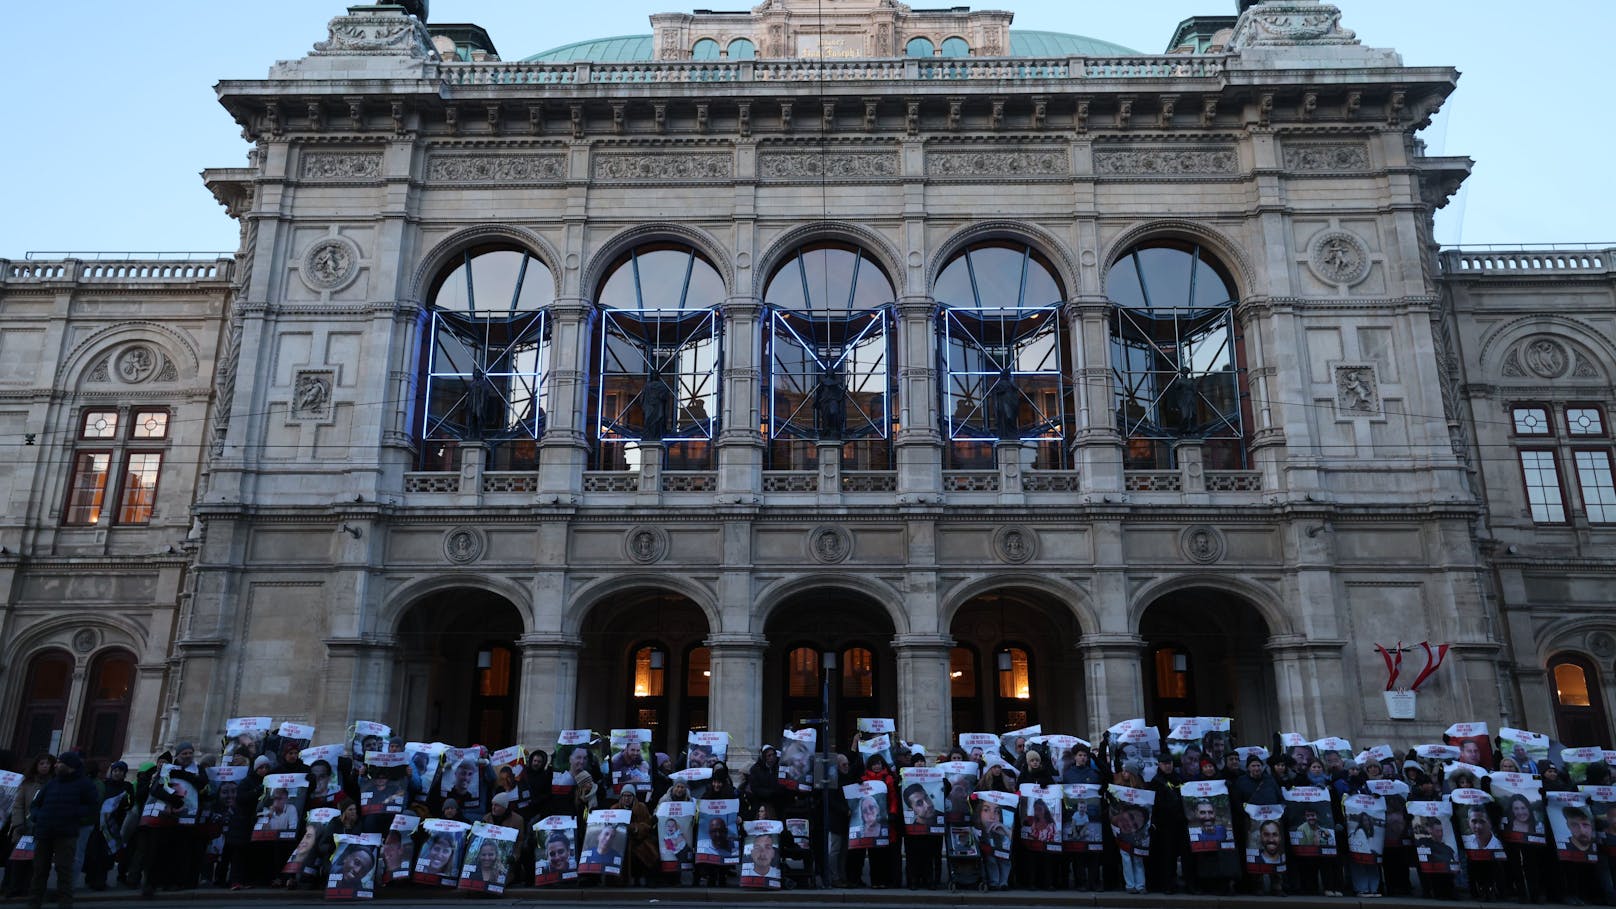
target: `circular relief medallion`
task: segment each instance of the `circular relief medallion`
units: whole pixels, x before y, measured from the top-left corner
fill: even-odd
[[[1545,379],[1559,378],[1565,374],[1569,365],[1569,357],[1564,346],[1556,340],[1544,337],[1532,339],[1524,345],[1521,360],[1532,374]]]
[[[1309,245],[1309,266],[1324,281],[1334,284],[1352,285],[1360,282],[1368,276],[1371,264],[1368,248],[1355,234],[1341,230],[1326,230],[1315,236]]]
[[[353,281],[358,272],[359,250],[353,242],[341,237],[330,237],[314,243],[303,256],[299,273],[304,283],[312,289],[319,291],[333,291],[341,289]]]
[[[850,533],[844,528],[836,526],[821,526],[810,531],[808,538],[808,554],[816,561],[827,564],[843,562],[851,555],[852,541]]]
[[[1038,549],[1038,538],[1036,532],[1028,528],[1017,526],[1005,526],[996,531],[993,539],[995,555],[1002,561],[1014,564],[1026,563],[1036,556]]]
[[[1589,650],[1596,655],[1606,659],[1616,654],[1616,638],[1605,632],[1595,632],[1589,636],[1588,641]]]
[[[1202,564],[1218,563],[1223,557],[1226,549],[1224,537],[1216,528],[1203,525],[1195,525],[1183,530],[1180,537],[1181,550],[1188,560]]]
[[[155,375],[158,367],[158,355],[153,347],[142,344],[129,346],[119,353],[115,362],[116,373],[123,382],[130,384],[136,384],[148,381]]]
[[[445,535],[443,547],[445,556],[451,563],[464,564],[476,561],[484,555],[486,543],[484,536],[480,530],[470,527],[458,527],[451,530]]]
[[[629,530],[624,536],[624,553],[632,561],[642,564],[654,563],[664,558],[668,550],[668,538],[666,532],[660,528],[648,526],[637,526]]]
[[[77,632],[72,639],[72,647],[78,654],[87,654],[94,650],[99,642],[98,635],[93,629],[85,628]]]

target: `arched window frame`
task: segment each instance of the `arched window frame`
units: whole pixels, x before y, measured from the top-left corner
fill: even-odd
[[[940,56],[947,58],[962,58],[971,56],[971,48],[969,43],[965,38],[958,36],[950,36],[942,41],[940,48]]]
[[[756,46],[752,40],[743,37],[732,40],[726,48],[726,55],[729,60],[756,60]]]
[[[135,687],[138,683],[138,659],[134,653],[122,647],[110,647],[96,653],[91,660],[82,700],[78,738],[84,747],[86,758],[109,762],[121,757],[127,736],[129,713]],[[129,676],[127,690],[116,698],[97,698],[109,664],[115,662],[127,663]],[[97,728],[103,717],[110,714],[114,721],[104,740]]]
[[[913,58],[930,58],[934,56],[936,51],[936,45],[928,38],[924,36],[916,36],[909,39],[905,44],[905,56]]]
[[[694,42],[691,47],[691,59],[698,61],[716,60],[720,59],[721,46],[716,40],[709,37],[703,37]]]
[[[65,729],[66,716],[71,706],[73,679],[76,663],[71,653],[61,648],[48,648],[30,655],[25,663],[22,698],[11,743],[19,754],[31,757],[48,749],[52,732]],[[52,664],[64,675],[64,681],[60,697],[42,698],[38,689],[38,681],[42,671]],[[41,720],[47,720],[49,728],[40,725]]]
[[[950,717],[954,733],[982,731],[984,720],[982,714],[982,684],[981,657],[976,647],[967,643],[956,643],[950,649]],[[968,695],[955,693],[955,677],[957,657],[963,657],[969,666]]]
[[[1557,737],[1571,747],[1595,746],[1610,747],[1609,723],[1604,702],[1603,682],[1598,665],[1582,653],[1568,652],[1557,653],[1547,664],[1547,674],[1551,697],[1554,708]],[[1586,706],[1563,703],[1557,671],[1561,666],[1572,666],[1582,671],[1589,702]]]
[[[669,675],[672,667],[670,650],[664,642],[656,639],[646,639],[635,642],[627,651],[627,693],[626,728],[649,728],[653,739],[659,746],[666,743],[669,730],[671,698],[669,692]],[[639,694],[639,665],[641,652],[647,653],[648,685],[653,674],[659,674],[660,692]],[[656,722],[648,722],[646,711],[652,712]],[[655,666],[656,656],[661,653],[661,668]]]
[[[1038,723],[1038,672],[1034,648],[1019,640],[1009,639],[998,642],[993,649],[994,659],[992,690],[995,708],[995,722],[1001,734]],[[1014,674],[1014,656],[1017,652],[1022,654],[1026,663],[1027,697],[1023,698],[1004,694],[1005,678]],[[1011,659],[1010,669],[1000,668],[1001,655],[1008,655]],[[1013,711],[1023,710],[1025,715],[1018,718]]]
[[[707,731],[710,727],[709,701],[712,687],[712,670],[711,649],[704,643],[699,642],[687,646],[683,654],[681,677],[684,681],[682,689],[682,713],[685,727],[690,731]],[[701,677],[705,688],[698,694],[692,683],[692,679],[698,671],[706,673]],[[699,660],[695,657],[699,653],[704,653],[704,659]],[[697,669],[705,664],[706,669]]]

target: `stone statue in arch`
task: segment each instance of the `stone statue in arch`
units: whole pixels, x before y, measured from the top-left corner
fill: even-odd
[[[814,409],[820,439],[840,440],[845,433],[846,417],[846,385],[838,369],[832,365],[825,365],[813,393]]]
[[[642,426],[641,439],[645,441],[661,441],[668,432],[673,395],[672,390],[664,379],[660,370],[653,367],[649,373],[646,383],[640,397],[642,416]]]
[[[1003,367],[988,396],[993,423],[992,428],[1000,441],[1014,441],[1020,439],[1020,423],[1021,393],[1016,385],[1013,373],[1009,367]]]

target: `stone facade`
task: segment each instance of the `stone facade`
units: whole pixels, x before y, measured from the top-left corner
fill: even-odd
[[[230,716],[267,714],[333,731],[357,719],[382,719],[412,738],[550,744],[560,728],[653,725],[674,748],[691,725],[729,731],[741,760],[788,722],[819,714],[811,652],[839,654],[838,715],[894,716],[905,738],[935,747],[957,732],[1029,722],[1091,736],[1120,719],[1185,711],[1234,715],[1255,736],[1279,729],[1415,743],[1462,719],[1547,727],[1546,660],[1597,627],[1586,611],[1609,611],[1610,534],[1579,521],[1548,531],[1518,518],[1520,489],[1490,454],[1502,401],[1562,398],[1575,378],[1578,400],[1611,399],[1610,260],[1593,270],[1457,274],[1431,243],[1430,219],[1468,172],[1468,160],[1427,158],[1413,136],[1455,87],[1453,69],[1404,67],[1392,52],[1361,47],[1330,6],[1285,2],[1247,11],[1226,53],[1098,60],[972,56],[946,71],[878,52],[857,60],[791,59],[761,38],[758,61],[541,64],[440,61],[419,21],[386,8],[350,10],[307,58],[277,65],[269,81],[223,81],[219,98],[255,143],[248,167],[207,171],[208,187],[243,225],[241,254],[199,277],[93,284],[80,263],[9,263],[0,290],[0,357],[14,432],[40,430],[37,464],[9,466],[3,703],[21,704],[31,658],[80,627],[139,656],[128,752],[182,737],[213,739]],[[1239,342],[1240,464],[1216,461],[1211,440],[1185,432],[1153,470],[1137,469],[1113,391],[1114,265],[1143,243],[1192,246],[1228,275]],[[1025,440],[1000,438],[985,465],[955,465],[938,355],[939,277],[960,252],[989,241],[1036,252],[1064,293],[1057,314],[1069,430],[1046,456]],[[826,240],[857,251],[886,275],[892,409],[885,449],[820,441],[805,468],[772,460],[768,281],[800,248]],[[628,471],[600,463],[600,296],[624,256],[661,245],[690,251],[719,276],[712,316],[723,341],[709,462],[672,470],[681,443],[642,437]],[[449,463],[433,462],[422,424],[435,294],[456,263],[483,249],[521,250],[546,269],[544,418],[531,466],[506,471],[468,434]],[[81,530],[62,524],[76,418],[95,398],[140,403],[159,390],[190,460],[169,457],[150,525]],[[1450,642],[1450,663],[1423,688],[1416,722],[1389,719],[1376,643]],[[1538,337],[1558,339],[1566,372],[1509,379],[1507,350]],[[814,5],[776,1],[736,28],[802,22]],[[1313,33],[1285,34],[1278,7],[1328,11]],[[1303,92],[1286,69],[1316,67]],[[659,36],[688,18],[656,17]]]

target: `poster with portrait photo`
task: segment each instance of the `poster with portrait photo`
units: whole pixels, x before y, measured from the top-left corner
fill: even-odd
[[[651,788],[651,770],[652,766],[651,735],[649,729],[611,729],[609,736],[610,755],[609,760],[611,786],[613,792],[620,792],[623,787],[630,786],[643,793],[649,793]]]
[[[579,861],[579,874],[614,876],[621,875],[628,842],[628,825],[632,818],[632,811],[620,809],[601,809],[590,812],[587,818]]]
[[[991,790],[984,790],[973,794],[971,800],[970,825],[978,845],[981,855],[990,855],[1002,859],[1009,859],[1013,846],[1013,834],[1016,824],[1016,815],[1020,799],[1017,794]]]
[[[1498,838],[1495,825],[1492,819],[1493,800],[1486,792],[1472,788],[1456,788],[1448,795],[1453,806],[1454,825],[1459,837],[1460,845],[1468,862],[1501,862],[1507,860],[1503,842]]]
[[[309,785],[308,775],[302,773],[267,774],[263,780],[263,792],[259,802],[251,836],[253,842],[291,842],[297,839]]]
[[[526,749],[520,745],[515,745],[489,753],[489,767],[493,771],[498,791],[505,791],[502,784],[508,780],[513,786],[520,779],[526,768],[527,758]]]
[[[1489,772],[1481,767],[1465,763],[1461,761],[1455,761],[1444,765],[1444,790],[1449,790],[1457,788],[1474,788],[1490,776]]]
[[[1452,806],[1448,801],[1409,801],[1407,806],[1414,843],[1418,870],[1426,874],[1455,874],[1459,871],[1458,854],[1449,831]]]
[[[1048,763],[1057,778],[1069,767],[1075,765],[1072,756],[1075,749],[1079,744],[1087,746],[1087,742],[1074,736],[1059,734],[1042,734],[1028,739],[1029,746],[1040,746],[1047,755]]]
[[[861,738],[856,744],[857,750],[865,767],[875,755],[881,757],[890,771],[894,766],[892,755],[891,736],[886,733],[880,734],[870,734],[865,738]]]
[[[24,781],[24,776],[20,773],[10,771],[0,770],[0,818],[9,818],[13,810],[19,789]]]
[[[1381,763],[1395,759],[1395,754],[1392,748],[1386,744],[1380,744],[1366,749],[1354,756],[1353,761],[1360,766],[1365,766],[1370,763]]]
[[[970,761],[976,762],[979,766],[984,762],[987,755],[1001,752],[1000,736],[990,733],[960,733],[957,737],[958,745]]]
[[[335,846],[326,880],[325,899],[343,901],[374,899],[375,894],[377,861],[377,855],[382,839],[379,834],[336,834],[333,838]]]
[[[1355,755],[1350,741],[1342,737],[1328,736],[1314,741],[1312,745],[1316,756],[1321,760],[1327,773],[1334,775],[1341,773],[1354,761]],[[1306,768],[1299,768],[1299,774],[1304,775]]]
[[[442,756],[448,749],[449,745],[439,742],[429,743],[409,742],[405,744],[404,753],[409,772],[410,791],[412,798],[426,799],[441,762]]]
[[[1283,874],[1287,870],[1286,857],[1287,834],[1284,825],[1285,805],[1257,805],[1248,803],[1243,806],[1248,817],[1244,867],[1247,874],[1256,875]]]
[[[408,801],[408,770],[403,753],[387,752],[368,752],[364,759],[365,772],[360,793],[360,811],[363,816],[397,814],[403,811]]]
[[[1299,786],[1283,790],[1286,807],[1286,824],[1291,855],[1298,858],[1337,855],[1336,833],[1333,816],[1331,792],[1323,787]]]
[[[1384,799],[1386,803],[1383,844],[1387,848],[1412,846],[1412,836],[1408,821],[1406,802],[1411,788],[1401,779],[1376,779],[1366,781],[1366,788],[1370,794]]]
[[[942,762],[935,768],[943,774],[944,804],[945,817],[948,823],[959,824],[966,822],[970,809],[970,796],[975,790],[980,774],[981,768],[974,760]]]
[[[320,857],[317,851],[322,832],[333,818],[337,817],[340,812],[334,808],[318,808],[308,811],[303,834],[282,867],[281,873],[288,876],[296,877],[307,868],[311,872],[319,868]]]
[[[1202,756],[1212,760],[1215,766],[1221,771],[1224,767],[1227,756],[1235,751],[1232,717],[1201,717],[1204,730],[1202,741]]]
[[[1234,749],[1239,758],[1240,768],[1243,772],[1250,758],[1255,757],[1266,764],[1271,755],[1268,748],[1261,746],[1240,746]]]
[[[1346,816],[1347,844],[1350,859],[1353,863],[1363,865],[1375,865],[1381,863],[1384,855],[1386,814],[1386,801],[1383,797],[1365,793],[1344,796],[1343,809]]]
[[[1005,733],[1000,736],[1000,754],[1011,767],[1021,766],[1026,748],[1032,739],[1042,734],[1041,725],[1033,725]]]
[[[376,722],[360,720],[353,723],[348,729],[348,756],[355,761],[364,762],[369,752],[391,752],[392,730],[388,725]]]
[[[1194,779],[1200,776],[1199,764],[1202,758],[1202,744],[1205,731],[1202,717],[1170,717],[1165,740],[1167,751],[1176,758],[1180,776],[1185,779]]]
[[[904,832],[911,836],[939,835],[943,834],[945,805],[944,784],[944,773],[939,767],[901,767],[900,800],[903,813]]]
[[[772,820],[747,821],[743,826],[745,836],[743,847],[745,858],[740,864],[740,887],[747,889],[780,889],[782,880],[781,867],[781,843],[784,826],[780,821]]]
[[[811,843],[812,822],[805,818],[786,818],[783,823],[786,831],[792,841],[800,845]]]
[[[237,717],[226,720],[226,731],[221,750],[221,763],[229,764],[238,754],[244,756],[249,765],[258,756],[262,754],[265,740],[274,724],[270,717]]]
[[[308,798],[311,803],[321,805],[333,803],[343,794],[342,780],[340,772],[341,760],[346,754],[345,745],[323,745],[304,748],[299,753],[299,758],[309,769],[309,789]]]
[[[1497,772],[1489,777],[1491,794],[1499,807],[1501,815],[1499,836],[1505,843],[1538,845],[1547,843],[1547,826],[1541,780],[1526,773]]]
[[[1107,786],[1107,803],[1110,825],[1115,843],[1120,851],[1140,857],[1148,856],[1151,843],[1151,818],[1155,795],[1153,791],[1114,785]]]
[[[1278,737],[1280,752],[1290,758],[1299,773],[1303,773],[1309,762],[1316,756],[1312,741],[1300,733],[1281,733]]]
[[[421,829],[424,835],[417,857],[412,879],[417,883],[453,888],[457,887],[467,834],[472,825],[459,821],[436,819],[429,819],[422,822]]]
[[[312,744],[315,729],[314,725],[287,721],[280,724],[277,731],[280,741],[280,747],[283,752],[290,747],[295,750],[300,750]]]
[[[126,793],[119,789],[115,794],[103,799],[97,811],[96,829],[100,831],[106,846],[107,854],[115,855],[124,849],[123,822],[126,816],[125,811]],[[5,801],[8,797],[4,786],[0,784],[0,802]],[[0,817],[9,817],[1,813]]]
[[[465,815],[477,815],[481,813],[482,776],[480,763],[482,756],[482,749],[476,746],[460,748],[451,747],[444,752],[442,777],[439,782],[440,797],[456,799]]]
[[[1604,751],[1596,747],[1580,747],[1578,748],[1563,748],[1560,752],[1560,767],[1567,780],[1578,785],[1586,782],[1587,766],[1604,762]]]
[[[227,813],[233,810],[240,784],[246,780],[251,771],[250,767],[238,765],[215,766],[205,769],[208,782],[206,801],[209,808],[214,811]]]
[[[810,791],[813,786],[812,757],[818,745],[817,730],[810,728],[798,730],[783,730],[778,769],[778,777],[783,788],[794,791]]]
[[[1222,780],[1192,780],[1181,785],[1180,792],[1187,825],[1190,850],[1194,853],[1215,853],[1226,850],[1233,853],[1235,846],[1231,803],[1227,783]]]
[[[1414,751],[1425,773],[1433,779],[1445,779],[1444,767],[1448,764],[1457,760],[1460,752],[1459,747],[1443,744],[1426,744],[1415,746]]]
[[[1588,798],[1588,808],[1595,821],[1596,832],[1599,838],[1601,852],[1608,856],[1616,856],[1616,786],[1584,786],[1578,787]]]
[[[684,770],[676,771],[669,776],[671,780],[685,783],[688,790],[690,799],[699,801],[705,794],[712,778],[713,772],[711,768],[689,768]]]
[[[694,863],[695,849],[695,824],[697,813],[697,803],[693,801],[665,801],[656,805],[655,814],[660,870],[671,873],[691,869]]]
[[[718,731],[689,731],[687,739],[687,745],[685,769],[700,768],[710,768],[716,763],[727,763],[730,738],[726,732]]]
[[[498,824],[477,822],[472,825],[461,868],[458,890],[499,894],[504,892],[519,833],[518,829]]]
[[[581,729],[577,730],[562,730],[558,735],[558,739],[552,762],[554,769],[552,780],[552,793],[558,795],[571,795],[574,788],[573,776],[580,771],[587,772],[598,781],[602,780],[602,757],[599,749],[601,743],[592,730]]]
[[[887,794],[887,787],[884,782],[872,780],[844,786],[842,790],[849,812],[848,849],[867,849],[888,846],[890,839]]]
[[[1549,791],[1545,794],[1545,809],[1556,853],[1561,862],[1584,864],[1597,862],[1599,852],[1595,818],[1589,808],[1587,795],[1580,791]]]
[[[1504,759],[1512,760],[1516,765],[1513,772],[1532,774],[1538,773],[1538,763],[1549,758],[1552,739],[1547,735],[1504,726],[1500,731],[1499,740],[1502,753],[1499,755],[1501,767]]]
[[[388,830],[382,837],[382,843],[378,855],[378,882],[384,884],[391,881],[404,881],[409,879],[415,859],[415,847],[414,836],[421,823],[421,819],[412,814],[405,813],[392,816]]]
[[[696,826],[696,864],[711,865],[738,865],[740,853],[739,799],[703,799],[697,801],[698,814]]]
[[[1020,797],[1022,822],[1019,827],[1019,834],[1024,850],[1031,852],[1061,852],[1062,814],[1062,791],[1060,785],[1044,786],[1022,783],[1017,789]]]
[[[1470,764],[1489,768],[1493,766],[1493,748],[1488,724],[1484,722],[1467,722],[1453,724],[1446,729],[1443,736],[1443,743],[1459,748],[1457,760]]]
[[[577,823],[575,817],[562,815],[551,815],[536,821],[532,826],[535,859],[534,886],[545,886],[577,879]]]
[[[1119,722],[1108,729],[1114,768],[1119,768],[1131,760],[1140,762],[1143,770],[1142,775],[1147,782],[1153,780],[1156,772],[1156,759],[1161,750],[1160,731],[1140,717]]]
[[[1097,784],[1066,784],[1062,786],[1062,849],[1068,853],[1086,853],[1103,851],[1104,845],[1101,823],[1102,809],[1101,801],[1102,787]]]
[[[896,730],[895,720],[891,718],[871,717],[859,717],[856,722],[856,729],[858,733],[870,735],[885,734],[890,737],[895,736]]]
[[[196,786],[182,769],[170,763],[165,763],[158,766],[151,780],[151,793],[143,806],[139,826],[146,827],[167,827],[195,825],[200,808],[200,794]],[[170,795],[168,799],[160,798],[159,793]],[[178,805],[172,802],[177,795]]]

